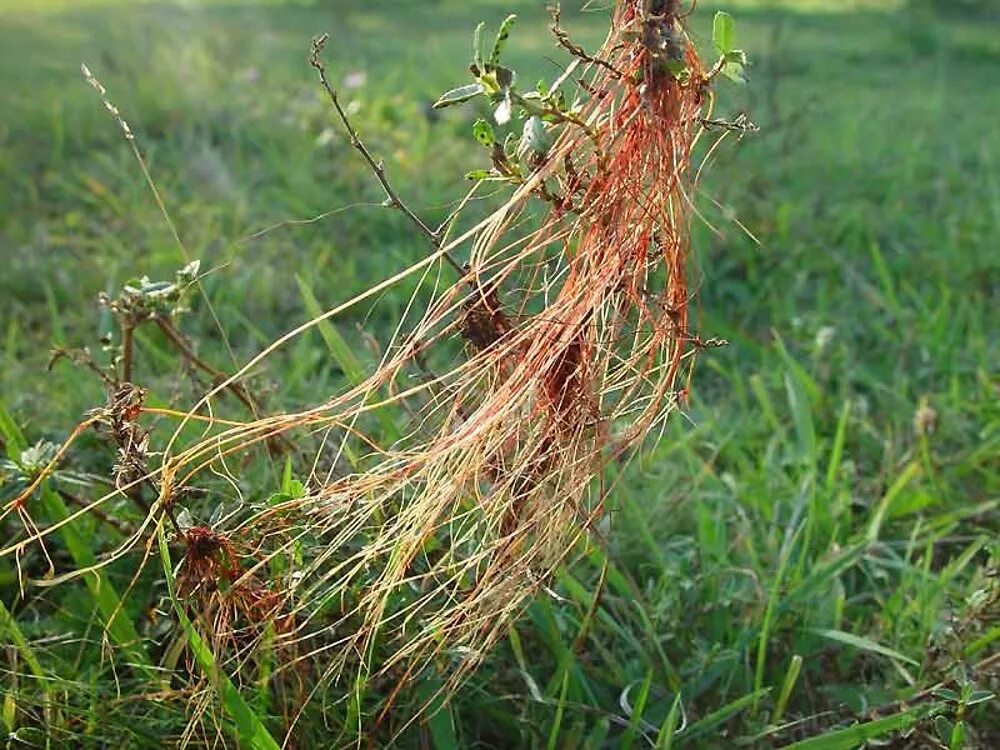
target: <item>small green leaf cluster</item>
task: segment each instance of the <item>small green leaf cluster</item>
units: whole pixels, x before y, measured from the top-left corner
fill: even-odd
[[[521,121],[520,136],[515,130],[502,137],[497,134],[492,124],[485,119],[478,119],[473,126],[473,135],[476,141],[489,150],[493,166],[489,169],[478,169],[467,173],[467,179],[501,181],[515,184],[523,181],[532,168],[543,162],[553,141],[553,130],[560,124],[570,123],[585,127],[578,117],[578,103],[569,104],[559,87],[562,80],[557,81],[550,87],[540,80],[533,90],[525,91],[518,89],[516,71],[501,64],[501,55],[516,21],[516,15],[510,15],[501,23],[488,57],[484,57],[482,38],[485,24],[480,22],[475,31],[473,41],[473,59],[469,70],[475,82],[446,91],[433,105],[436,110],[467,102],[481,96],[489,102],[496,125],[502,127],[511,126],[514,119]]]
[[[992,691],[979,689],[970,681],[964,679],[964,675],[960,675],[958,690],[942,687],[933,691],[933,697],[944,702],[947,709],[936,715],[933,721],[935,732],[943,745],[951,750],[959,750],[964,747],[968,733],[967,710],[977,705],[987,703],[997,698]]]
[[[481,22],[476,28],[473,43],[473,61],[469,68],[475,83],[458,87],[443,94],[433,105],[437,109],[443,108],[468,101],[483,94],[495,107],[494,116],[498,124],[504,125],[510,121],[513,108],[513,93],[516,74],[511,68],[500,65],[500,57],[516,21],[516,15],[509,15],[500,26],[488,59],[484,62],[481,40],[485,24]]]
[[[174,317],[186,311],[186,304],[189,292],[197,280],[201,261],[195,260],[176,272],[174,281],[151,281],[147,276],[131,279],[124,284],[118,298],[112,299],[107,295],[101,295],[100,302],[118,316],[128,318],[133,326],[144,320],[160,317]]]

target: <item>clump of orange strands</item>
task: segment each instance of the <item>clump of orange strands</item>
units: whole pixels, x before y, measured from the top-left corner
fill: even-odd
[[[371,654],[376,637],[391,655],[366,668],[387,674],[412,674],[442,652],[451,654],[453,680],[472,666],[603,512],[602,467],[660,426],[679,398],[679,376],[694,347],[687,330],[686,260],[691,203],[690,157],[704,111],[708,77],[692,45],[683,41],[684,82],[664,70],[643,40],[643,0],[619,2],[609,39],[583,71],[589,99],[579,113],[585,126],[565,125],[544,161],[500,210],[407,273],[426,272],[447,250],[472,242],[468,275],[435,296],[411,334],[400,337],[368,380],[308,412],[267,419],[211,437],[170,459],[163,468],[163,491],[227,454],[291,428],[333,428],[343,443],[369,446],[361,470],[312,486],[307,494],[260,514],[247,525],[309,550],[286,596],[296,626],[280,637],[296,640],[304,652],[326,653],[329,677]],[[388,403],[423,398],[419,425],[389,446],[378,448],[358,436],[360,421]],[[468,359],[447,372],[398,389],[414,359],[457,332],[467,340]],[[540,186],[561,199],[549,203],[547,216],[525,233],[523,213]],[[657,20],[682,33],[676,19]]]
[[[308,429],[339,441],[338,457],[353,468],[342,476],[313,477],[305,494],[256,513],[232,533],[251,536],[265,560],[294,550],[299,564],[284,583],[277,645],[324,666],[326,679],[342,678],[346,669],[397,677],[400,685],[434,660],[454,682],[471,669],[605,511],[604,467],[658,429],[681,398],[683,375],[700,342],[688,332],[687,257],[693,186],[691,155],[709,107],[709,76],[671,10],[650,21],[645,0],[621,0],[615,11],[610,35],[597,53],[579,66],[588,101],[579,109],[580,124],[564,123],[547,155],[502,208],[431,256],[322,317],[329,318],[410,276],[431,275],[448,251],[471,246],[467,275],[435,293],[409,334],[396,336],[376,370],[363,382],[311,410],[218,428],[184,450],[170,448],[160,469],[161,507],[198,474],[228,457],[288,431]],[[382,446],[365,431],[383,409],[416,403],[420,408],[408,431]],[[414,364],[457,335],[465,339],[467,358],[444,373],[412,377]],[[668,73],[646,39],[652,22],[676,34],[686,76]],[[321,319],[293,331],[232,377],[242,377],[269,352]],[[531,218],[528,205],[548,211],[541,219]],[[555,200],[536,201],[541,189]]]

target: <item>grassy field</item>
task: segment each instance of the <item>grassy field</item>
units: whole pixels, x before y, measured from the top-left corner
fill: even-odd
[[[723,112],[748,111],[762,132],[721,148],[703,187],[695,236],[698,331],[732,343],[703,355],[691,385],[691,403],[620,477],[606,538],[564,569],[447,708],[398,737],[397,747],[677,748],[802,747],[994,748],[1000,746],[1000,577],[1000,338],[996,334],[1000,292],[1000,96],[1000,29],[995,18],[943,18],[888,2],[730,3],[752,62],[750,85],[720,90]],[[508,54],[529,79],[556,75],[544,6],[535,0],[138,3],[7,0],[0,8],[0,423],[9,461],[0,467],[0,499],[10,500],[29,444],[62,441],[87,410],[104,402],[101,382],[63,360],[46,372],[52,348],[89,346],[97,357],[112,320],[94,301],[137,275],[166,280],[189,259],[200,258],[214,314],[197,298],[181,326],[204,360],[228,372],[310,315],[299,278],[327,308],[419,258],[427,250],[402,217],[381,207],[378,186],[342,136],[305,61],[310,38],[328,31],[330,68],[363,134],[407,200],[431,221],[441,221],[464,189],[462,175],[483,160],[469,135],[474,109],[431,113],[427,103],[464,79],[472,28],[516,12],[521,17]],[[165,592],[144,579],[117,612],[138,560],[125,558],[98,577],[19,591],[14,557],[0,559],[0,681],[8,747],[152,747],[179,742],[195,705],[206,707],[189,739],[193,745],[232,746],[258,729],[282,737],[289,708],[266,681],[241,691],[262,729],[234,727],[221,683],[207,680],[195,694],[175,689],[169,670],[191,660]],[[318,332],[281,351],[253,381],[269,412],[314,404],[344,383],[344,376]],[[392,686],[375,685],[358,716],[334,689],[319,694],[323,710],[298,727],[294,747],[340,747],[369,741],[369,723]],[[182,366],[161,331],[140,329],[136,341],[137,379],[150,390],[152,405],[186,404],[206,386]],[[89,516],[49,543],[57,571],[85,567],[120,540],[116,526]],[[385,337],[411,290],[401,289],[338,321],[336,329],[366,365],[377,357],[366,335]],[[81,59],[98,75],[134,132],[184,245],[180,250],[117,126],[78,72]],[[42,523],[56,522],[69,502],[99,491],[67,474],[42,495]],[[564,2],[566,27],[587,46],[602,38],[606,14]],[[69,464],[78,476],[107,475],[113,454],[87,437]],[[15,562],[33,578],[45,577],[47,561],[34,549]],[[705,3],[692,20],[698,37],[706,40],[714,7]],[[0,529],[3,546],[19,532],[17,517],[7,516]],[[121,525],[139,520],[125,502],[114,510]],[[250,472],[239,491],[260,494]]]

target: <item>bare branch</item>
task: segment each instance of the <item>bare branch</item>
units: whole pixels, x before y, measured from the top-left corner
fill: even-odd
[[[565,49],[573,56],[582,60],[602,67],[609,71],[614,77],[620,80],[624,80],[628,77],[606,60],[589,54],[579,45],[572,41],[569,35],[560,25],[561,11],[557,4],[548,9],[552,20],[550,29],[558,44]]]
[[[347,133],[351,144],[359,153],[368,165],[386,194],[385,205],[399,210],[410,220],[427,239],[435,250],[440,250],[442,246],[442,233],[431,229],[418,215],[403,202],[389,182],[383,162],[374,157],[360,138],[339,100],[337,92],[329,83],[326,73],[326,65],[319,57],[328,39],[328,33],[313,39],[309,61],[311,66],[317,71],[319,79]],[[464,267],[448,253],[443,253],[444,259],[463,277],[466,272]]]

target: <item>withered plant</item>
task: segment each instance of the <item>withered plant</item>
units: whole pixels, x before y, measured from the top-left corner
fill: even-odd
[[[173,540],[183,547],[177,591],[234,681],[264,639],[280,658],[275,673],[315,667],[314,681],[352,688],[391,677],[398,690],[430,669],[441,674],[446,692],[477,664],[566,557],[590,537],[612,490],[602,477],[609,462],[627,457],[683,403],[687,379],[698,349],[721,342],[699,338],[690,328],[689,242],[698,172],[691,164],[697,141],[707,130],[743,131],[747,122],[712,119],[713,83],[719,75],[741,78],[746,58],[732,47],[731,18],[721,13],[716,23],[717,62],[705,65],[684,25],[691,7],[673,0],[618,0],[604,45],[590,53],[572,41],[553,10],[552,33],[572,61],[554,84],[526,92],[501,57],[515,18],[507,18],[487,56],[477,28],[471,82],[440,97],[438,108],[486,98],[496,122],[476,121],[473,137],[486,148],[490,166],[467,175],[476,184],[510,188],[509,198],[485,219],[448,240],[459,213],[433,229],[399,198],[380,162],[361,140],[328,80],[322,54],[326,36],[315,40],[310,60],[347,135],[386,192],[386,205],[402,212],[432,246],[427,257],[283,336],[230,377],[215,378],[209,392],[187,413],[175,413],[179,427],[144,473],[120,464],[119,492],[143,481],[153,483],[158,495],[142,528],[107,557],[114,560],[174,524]],[[298,335],[412,277],[425,278],[377,366],[352,387],[307,410],[261,417],[241,384],[267,356]],[[227,528],[179,524],[171,513],[185,491],[210,472],[227,473],[226,461],[280,438],[295,447],[312,435],[336,444],[333,470],[314,469],[301,489],[270,502],[247,502]],[[227,390],[253,410],[250,421],[222,421],[209,406]],[[367,430],[373,418],[399,407],[413,415],[395,434]],[[143,309],[122,318],[125,335],[146,318],[155,320],[170,340],[183,342],[160,314]],[[195,441],[182,429],[193,420],[204,428]],[[46,531],[31,530],[18,546],[42,539]],[[520,134],[501,135],[516,122]]]

